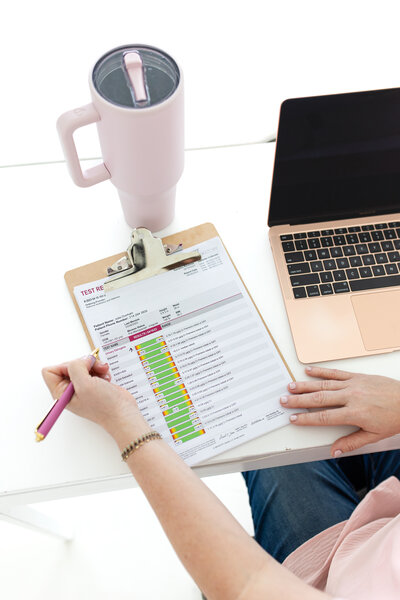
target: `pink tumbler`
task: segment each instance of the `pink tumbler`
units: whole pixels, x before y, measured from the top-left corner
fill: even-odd
[[[145,227],[153,231],[161,230],[171,222],[174,216],[176,185],[183,171],[184,159],[184,108],[182,75],[175,61],[166,53],[153,47],[141,45],[131,45],[113,49],[99,59],[90,74],[89,81],[92,103],[67,112],[58,118],[57,127],[71,177],[78,186],[85,187],[110,179],[118,191],[126,221],[132,227]],[[82,170],[73,137],[74,131],[79,127],[96,122],[104,162],[86,170]]]

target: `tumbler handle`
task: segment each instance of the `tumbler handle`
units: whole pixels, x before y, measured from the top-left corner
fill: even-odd
[[[83,126],[94,123],[100,120],[100,116],[94,105],[90,103],[62,114],[57,121],[57,128],[64,154],[69,170],[71,176],[75,184],[81,187],[88,187],[111,178],[111,175],[103,162],[86,170],[82,169],[73,137],[74,131]]]

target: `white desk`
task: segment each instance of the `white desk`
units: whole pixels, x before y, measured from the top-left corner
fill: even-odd
[[[108,181],[88,190],[77,188],[71,183],[65,164],[2,168],[0,174],[4,215],[0,224],[3,266],[2,327],[3,369],[1,411],[2,416],[0,490],[0,512],[3,516],[55,531],[54,524],[47,524],[25,506],[31,503],[133,486],[134,482],[113,441],[98,427],[66,411],[47,440],[39,445],[35,443],[34,429],[52,403],[40,373],[42,366],[59,362],[88,352],[89,348],[63,278],[66,270],[124,250],[130,240],[130,229],[124,222],[116,191]],[[296,378],[304,378],[303,367],[296,358],[267,237],[267,211],[274,152],[274,143],[215,150],[187,151],[185,171],[178,188],[177,214],[173,224],[161,234],[173,233],[206,221],[213,221]],[[349,428],[300,428],[290,425],[216,457],[205,465],[194,468],[201,476],[327,458],[330,444]],[[335,362],[335,366],[350,370],[398,377],[399,354],[395,353]],[[374,446],[374,450],[400,447],[400,435]]]
[[[256,141],[276,131],[280,102],[289,97],[394,87],[398,85],[398,2],[387,0],[379,6],[371,6],[363,0],[337,1],[334,5],[318,0],[248,0],[244,3],[233,0],[204,0],[195,6],[186,0],[152,1],[99,0],[93,1],[71,0],[60,4],[47,0],[20,0],[4,5],[0,43],[0,58],[2,89],[0,119],[0,165],[57,160],[63,158],[54,125],[59,114],[90,101],[87,80],[90,68],[101,55],[114,47],[129,43],[144,43],[157,46],[170,53],[182,66],[185,78],[186,120],[186,144],[188,148]],[[83,132],[78,144],[81,157],[91,157],[99,155],[94,125]]]

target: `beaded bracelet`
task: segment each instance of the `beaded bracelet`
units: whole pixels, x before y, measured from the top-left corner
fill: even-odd
[[[145,443],[157,439],[162,439],[161,435],[157,432],[153,431],[143,435],[135,440],[125,448],[121,454],[122,460],[126,461],[131,454],[141,446]]]

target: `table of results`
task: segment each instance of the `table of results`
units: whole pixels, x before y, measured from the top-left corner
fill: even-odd
[[[178,445],[205,434],[205,430],[202,425],[195,408],[163,336],[158,336],[135,346],[138,355],[156,399],[175,444]]]

